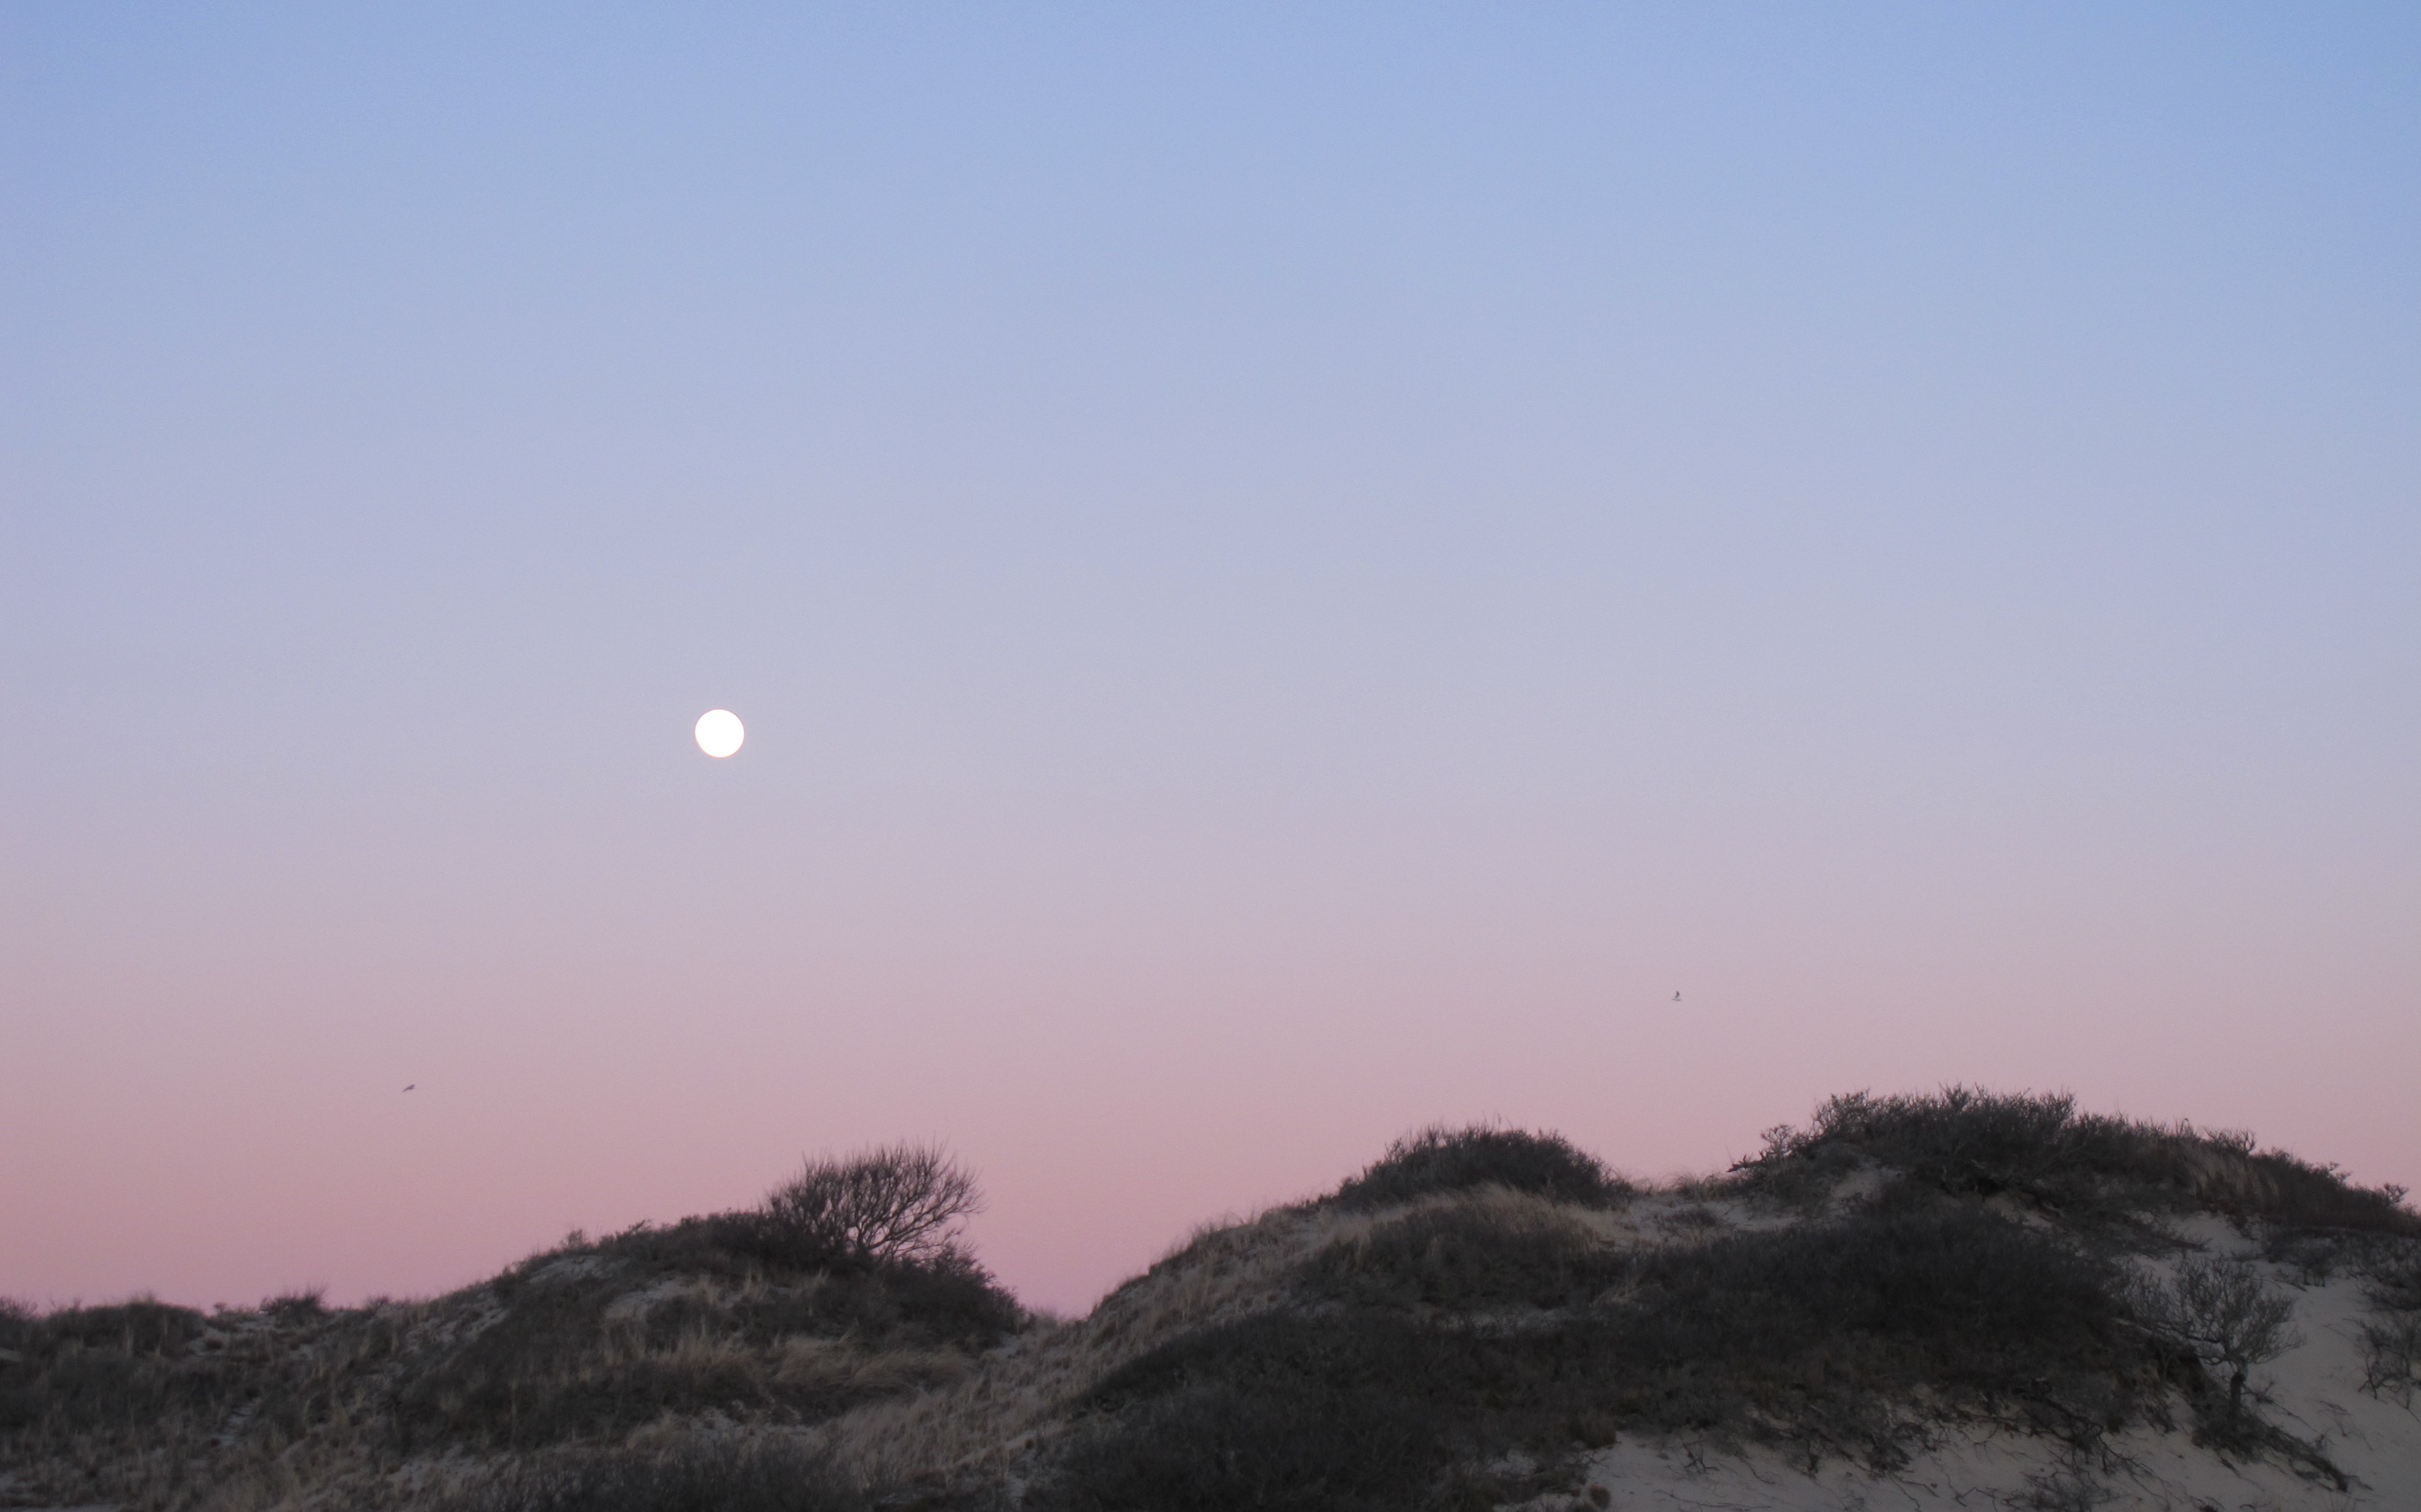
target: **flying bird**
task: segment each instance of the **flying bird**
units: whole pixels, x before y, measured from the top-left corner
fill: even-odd
[[[402,1091],[407,1093],[413,1090],[416,1087],[416,1083],[406,1086]]]
[[[1674,994],[1672,1001],[1680,1003],[1682,996],[1681,992],[1677,990]]]

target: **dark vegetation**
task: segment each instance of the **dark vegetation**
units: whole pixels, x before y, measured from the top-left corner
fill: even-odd
[[[38,1315],[0,1306],[0,1465],[35,1467],[42,1493],[66,1502],[124,1497],[153,1507],[203,1506],[215,1484],[320,1456],[384,1473],[414,1456],[502,1452],[528,1457],[530,1505],[821,1507],[845,1502],[767,1499],[790,1471],[764,1455],[603,1453],[638,1426],[699,1418],[761,1428],[804,1426],[867,1401],[953,1378],[1025,1320],[1023,1313],[956,1240],[956,1224],[976,1204],[973,1182],[936,1153],[910,1147],[812,1163],[757,1208],[648,1225],[592,1241],[580,1237],[439,1302],[328,1309],[319,1292],[292,1292],[250,1310],[207,1314],[146,1300]]]
[[[1426,1307],[1468,1310],[1518,1306],[1551,1308],[1591,1298],[1632,1278],[1633,1262],[1554,1208],[1462,1203],[1423,1208],[1377,1226],[1363,1242],[1333,1245],[1311,1258],[1298,1283],[1310,1297],[1366,1307]]]
[[[2143,1284],[2125,1257],[2174,1251],[2156,1220],[2192,1210],[2216,1211],[2319,1258],[2360,1253],[2386,1320],[2370,1330],[2374,1377],[2409,1382],[2421,1350],[2421,1224],[2396,1188],[2371,1190],[2248,1138],[2078,1114],[2069,1097],[1998,1096],[1954,1086],[1932,1096],[1833,1099],[1806,1130],[1773,1130],[1764,1152],[1705,1190],[1800,1209],[1788,1227],[1713,1234],[1646,1248],[1609,1246],[1571,1208],[1618,1208],[1637,1192],[1559,1137],[1490,1129],[1421,1130],[1325,1200],[1350,1211],[1414,1207],[1313,1256],[1295,1277],[1301,1305],[1185,1335],[1128,1364],[1096,1385],[1045,1503],[1065,1512],[1229,1506],[1366,1508],[1481,1505],[1524,1491],[1475,1472],[1516,1450],[1551,1484],[1559,1459],[1632,1430],[1791,1445],[1812,1461],[1837,1455],[1889,1468],[1945,1412],[2016,1424],[2088,1452],[2111,1431],[2186,1407],[2202,1441],[2281,1457],[2326,1481],[2336,1473],[2319,1451],[2258,1422],[2246,1404],[2247,1368],[2290,1344],[2285,1298],[2247,1270],[2188,1261],[2173,1284]],[[1492,1187],[1550,1199],[1534,1204],[1486,1193]]]
[[[2281,1150],[2257,1151],[2251,1135],[2235,1131],[2206,1132],[2078,1112],[2070,1096],[1993,1094],[1956,1085],[1936,1094],[1877,1097],[1865,1093],[1835,1098],[1820,1107],[1808,1130],[1781,1126],[1767,1132],[1765,1151],[1734,1168],[1734,1180],[1745,1189],[1788,1199],[1820,1200],[1846,1174],[1868,1166],[1887,1167],[1924,1187],[1953,1195],[2006,1199],[2084,1224],[2131,1224],[2142,1216],[2200,1208],[2249,1223],[2311,1233],[2421,1236],[2421,1217],[2404,1205],[2401,1188],[2364,1188],[2347,1181],[2333,1166],[2317,1166]]]
[[[1636,1189],[1610,1173],[1602,1162],[1555,1133],[1543,1134],[1482,1126],[1455,1130],[1433,1126],[1395,1141],[1380,1160],[1343,1184],[1329,1200],[1343,1208],[1367,1210],[1403,1204],[1424,1196],[1493,1185],[1559,1202],[1613,1207],[1636,1194]]]
[[[188,1351],[206,1328],[205,1315],[144,1298],[112,1305],[64,1309],[40,1317],[12,1304],[0,1311],[0,1347],[21,1357],[0,1372],[0,1432],[40,1431],[44,1437],[138,1422],[180,1409],[212,1405],[223,1394],[214,1371],[189,1362]]]
[[[945,1380],[1023,1322],[1022,1310],[971,1258],[952,1247],[914,1257],[800,1244],[797,1233],[742,1213],[640,1229],[535,1256],[491,1285],[507,1308],[493,1323],[418,1373],[396,1395],[397,1426],[405,1447],[459,1442],[509,1450],[627,1430],[668,1414],[721,1411],[734,1418],[800,1426],[901,1389]],[[846,1340],[845,1352],[783,1353],[784,1345]]]
[[[1306,1296],[1344,1306],[1273,1313],[1186,1337],[1116,1372],[1091,1394],[1096,1421],[1069,1460],[1060,1496],[1068,1508],[1250,1505],[1262,1484],[1314,1485],[1292,1467],[1326,1465],[1326,1490],[1303,1505],[1414,1505],[1432,1493],[1447,1504],[1471,1489],[1437,1481],[1443,1467],[1493,1458],[1517,1447],[1542,1460],[1637,1429],[1783,1442],[1890,1467],[1903,1457],[1904,1408],[1925,1394],[1939,1407],[1995,1414],[2083,1444],[2156,1409],[2166,1388],[2184,1382],[2179,1357],[2127,1323],[2122,1288],[2111,1265],[2006,1218],[1947,1203],[1929,1211],[1866,1211],[1820,1225],[1726,1236],[1703,1244],[1650,1251],[1608,1252],[1548,1219],[1492,1226],[1487,1208],[1418,1211],[1311,1260],[1300,1280]],[[1453,1314],[1510,1303],[1543,1311],[1528,1318]]]
[[[2374,1318],[2364,1325],[2366,1386],[2410,1408],[2421,1387],[2421,1245],[2373,1245],[2355,1259],[2373,1304]]]

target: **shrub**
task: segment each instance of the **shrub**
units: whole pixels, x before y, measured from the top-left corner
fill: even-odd
[[[865,1269],[863,1257],[850,1255],[822,1236],[777,1223],[763,1210],[744,1210],[685,1218],[668,1226],[645,1223],[594,1242],[533,1257],[517,1269],[525,1273],[567,1254],[591,1253],[629,1263],[644,1271],[737,1278],[758,1273],[807,1274]]]
[[[2070,1095],[2000,1094],[1952,1084],[1934,1094],[1877,1097],[1865,1092],[1829,1099],[1804,1130],[1787,1125],[1766,1131],[1764,1150],[1733,1168],[1742,1184],[1788,1199],[1813,1201],[1853,1168],[1869,1161],[1892,1168],[1931,1190],[1961,1196],[2008,1196],[2086,1222],[2127,1219],[2142,1209],[2198,1206],[2238,1219],[2322,1231],[2421,1234],[2421,1217],[2401,1206],[2399,1191],[2356,1187],[2336,1171],[2274,1150],[2256,1153],[2251,1134],[2165,1128],[2108,1115],[2079,1114]]]
[[[956,1250],[960,1223],[981,1209],[975,1179],[932,1146],[902,1145],[866,1151],[845,1160],[820,1159],[808,1161],[800,1175],[771,1192],[761,1208],[772,1230],[795,1237],[803,1245],[850,1256],[889,1261],[931,1261]]]
[[[2190,1350],[2208,1365],[2229,1375],[2226,1421],[2241,1422],[2249,1370],[2302,1342],[2291,1327],[2293,1301],[2264,1281],[2254,1267],[2242,1261],[2196,1257],[2182,1260],[2173,1280],[2165,1284],[2145,1279],[2132,1290],[2136,1314],[2158,1334]]]
[[[328,1316],[324,1302],[325,1287],[313,1286],[278,1295],[263,1302],[260,1310],[264,1315],[282,1323],[293,1324],[311,1321]]]
[[[2221,1152],[2216,1160],[2206,1154],[2192,1180],[2197,1196],[2211,1209],[2241,1220],[2264,1222],[2306,1234],[2421,1236],[2421,1218],[2405,1206],[2402,1188],[2366,1188],[2349,1181],[2335,1166],[2313,1164],[2280,1149],[2254,1152],[2246,1148]]]
[[[2416,1386],[2421,1386],[2421,1316],[2402,1314],[2362,1324],[2365,1370],[2364,1389],[2410,1407]]]
[[[2366,1389],[2409,1406],[2421,1380],[2421,1243],[2385,1241],[2363,1258],[2362,1270],[2367,1282],[2367,1298],[2378,1319],[2363,1323]]]
[[[2421,1243],[2383,1243],[2364,1258],[2362,1270],[2372,1303],[2382,1310],[2421,1313]]]
[[[1330,1201],[1349,1209],[1367,1209],[1401,1204],[1433,1193],[1494,1185],[1556,1201],[1612,1207],[1632,1195],[1634,1189],[1610,1174],[1598,1159],[1579,1149],[1560,1135],[1476,1126],[1455,1130],[1433,1125],[1394,1141],[1380,1160],[1342,1185]]]

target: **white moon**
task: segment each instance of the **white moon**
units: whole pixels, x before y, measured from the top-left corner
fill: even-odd
[[[705,713],[697,721],[695,729],[696,743],[708,756],[719,758],[729,756],[740,749],[744,740],[744,729],[739,718],[728,710],[717,709]]]

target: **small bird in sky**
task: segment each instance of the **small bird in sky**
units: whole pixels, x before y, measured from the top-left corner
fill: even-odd
[[[407,1093],[413,1090],[416,1087],[416,1083],[406,1086],[402,1091]]]
[[[1682,996],[1681,992],[1677,990],[1674,994],[1672,1001],[1680,1003]]]

